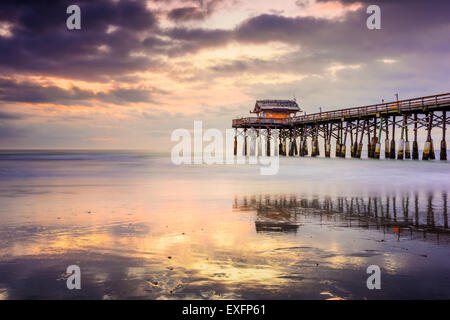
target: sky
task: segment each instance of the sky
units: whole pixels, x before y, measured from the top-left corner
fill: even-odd
[[[248,115],[257,99],[296,99],[306,113],[344,108],[395,100],[395,94],[404,99],[449,92],[450,64],[450,2],[443,0],[378,0],[155,0],[77,1],[1,0],[0,5],[0,149],[44,148],[53,149],[142,149],[168,152],[173,144],[170,139],[172,131],[179,128],[193,129],[193,120],[202,120],[204,128],[230,129],[232,118]],[[81,30],[68,30],[66,26],[66,7],[76,3],[81,9]],[[368,6],[373,4],[381,7],[381,30],[369,30],[366,25]]]

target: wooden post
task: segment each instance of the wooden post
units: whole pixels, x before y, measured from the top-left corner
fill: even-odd
[[[271,132],[269,128],[267,130],[267,138],[266,153],[266,154],[269,158],[271,154],[270,149],[270,144]]]
[[[343,142],[341,149],[341,157],[344,158],[345,158],[346,154],[346,143],[348,130],[349,126],[349,122],[347,120],[346,126]]]
[[[389,117],[388,115],[385,119],[385,129],[386,133],[385,144],[385,159],[388,159],[390,156],[390,151],[389,134]]]
[[[319,156],[320,154],[318,139],[319,139],[319,126],[318,124],[316,125],[315,140],[316,156]]]
[[[442,130],[441,151],[440,149],[440,160],[447,160],[446,140],[445,138],[446,134],[446,111],[443,111],[442,116],[443,121]]]
[[[431,137],[432,119],[432,113],[427,113],[427,117],[428,123],[427,129],[428,133],[427,134],[427,138],[424,147],[423,153],[422,160],[428,160],[430,159],[431,147]]]
[[[244,150],[243,148],[244,154],[242,155],[247,156],[247,130],[248,129],[244,128],[244,148],[243,146]]]
[[[283,154],[283,144],[281,142],[282,137],[281,130],[280,128],[278,131],[278,153],[281,157]]]
[[[412,159],[414,160],[418,160],[419,158],[418,146],[417,137],[418,125],[417,127],[418,117],[417,113],[415,113],[414,116],[414,138],[412,150]]]
[[[293,132],[294,132],[293,139],[293,154],[294,156],[298,156],[297,139],[297,131],[294,127]]]
[[[299,156],[302,157],[303,155],[303,144],[302,146],[303,140],[303,128],[298,129],[300,130],[299,143]]]
[[[262,154],[262,144],[261,129],[258,129],[257,132],[257,154],[258,156],[262,156],[263,152]]]
[[[405,146],[405,157],[406,159],[410,159],[411,158],[410,145],[408,135],[408,116],[406,116],[405,129],[405,139],[406,137]]]
[[[390,150],[390,157],[391,159],[395,159],[396,155],[395,154],[395,134],[396,118],[397,117],[393,116],[392,133],[392,138]]]
[[[237,156],[237,127],[235,130],[234,145],[234,156]]]
[[[331,139],[333,127],[333,123],[331,123],[329,125],[327,124],[326,142],[325,145],[325,157],[328,157],[328,159],[331,155]]]
[[[338,123],[337,133],[336,146],[335,153],[335,157],[340,157],[341,147],[341,140],[342,122]]]
[[[371,145],[370,130],[371,132],[370,125],[370,120],[368,119],[366,120],[367,124],[367,131],[368,147],[367,151],[368,157],[368,158],[372,158],[371,151]]]
[[[359,119],[357,119],[356,130],[355,135],[354,148],[354,152],[353,157],[356,158],[357,158],[358,150],[358,141],[359,125]]]
[[[374,156],[376,159],[380,159],[381,145],[380,143],[381,139],[383,123],[383,120],[380,115],[380,125],[379,130],[378,137],[375,148]]]
[[[289,132],[289,156],[293,156],[293,152],[294,150],[292,145],[293,133],[292,129],[290,129]]]
[[[350,144],[351,148],[350,149],[351,156],[352,158],[354,157],[354,153],[353,136],[353,122],[352,120],[350,127]]]
[[[307,156],[308,154],[307,136],[307,133],[305,129],[304,142],[303,146],[304,148],[304,156]]]
[[[374,121],[373,132],[373,136],[371,142],[371,154],[372,158],[375,158],[375,153],[376,145],[378,141],[377,132],[376,133],[377,125],[377,118],[375,115]]]
[[[404,128],[406,119],[406,115],[403,115],[402,125],[401,130],[401,136],[398,147],[398,152],[397,159],[403,160],[404,158]]]
[[[365,129],[366,121],[363,121],[363,126],[361,131],[360,140],[357,151],[357,158],[361,158],[362,151],[363,145],[362,143]]]

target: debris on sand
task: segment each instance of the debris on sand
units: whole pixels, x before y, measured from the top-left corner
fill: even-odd
[[[59,278],[56,279],[57,281],[66,280],[73,274],[71,273],[62,273]]]

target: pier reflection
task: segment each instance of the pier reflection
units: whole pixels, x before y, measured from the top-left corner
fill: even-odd
[[[306,197],[290,195],[259,195],[235,197],[233,206],[233,210],[244,211],[256,211],[255,226],[257,232],[281,232],[294,233],[299,232],[302,224],[313,222],[305,219],[313,217],[317,223],[333,224],[342,227],[373,229],[386,233],[394,233],[399,236],[428,239],[437,239],[441,236],[449,237],[450,233],[448,226],[448,195],[445,191],[441,193],[417,194],[397,196],[345,197]]]

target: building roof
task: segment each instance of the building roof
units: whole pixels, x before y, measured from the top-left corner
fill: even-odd
[[[299,106],[295,100],[258,100],[255,105],[255,107],[253,111],[254,113],[259,112],[266,110],[280,111],[289,112],[299,112],[300,110]]]

